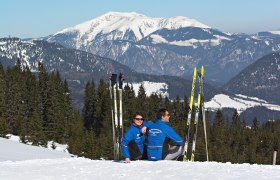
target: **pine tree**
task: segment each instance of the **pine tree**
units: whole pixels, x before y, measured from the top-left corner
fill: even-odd
[[[93,82],[89,83],[89,81],[86,85],[85,89],[84,104],[83,111],[83,115],[84,125],[87,130],[88,130],[92,129],[96,120],[96,112],[97,106],[96,94],[94,84]]]
[[[5,105],[6,105],[6,117],[8,121],[13,134],[18,135],[20,135],[22,128],[24,116],[24,108],[23,108],[25,105],[23,93],[26,87],[24,86],[24,82],[21,64],[19,58],[16,65],[11,69],[8,68],[6,73],[7,81],[6,79],[7,84]]]
[[[112,124],[111,117],[110,96],[108,88],[108,85],[102,80],[100,80],[99,85],[97,91],[98,99],[97,120],[95,124],[94,125],[94,129],[98,138],[98,145],[102,151],[99,152],[99,157],[101,157],[107,159],[113,159],[113,146],[112,141],[113,143],[112,136]]]
[[[156,113],[160,107],[159,106],[161,101],[162,101],[158,95],[156,94],[151,94],[149,98],[148,96],[146,99],[146,110],[145,114],[146,114],[145,118],[149,120],[155,119],[156,115]]]
[[[6,82],[6,77],[5,72],[1,63],[0,64],[0,137],[5,137],[6,135],[6,134],[10,133],[10,131],[8,123],[6,117],[5,119],[6,109],[5,103],[6,105],[6,100],[5,98],[7,89]]]
[[[4,137],[4,139],[9,132],[10,132],[7,120],[2,116],[0,116],[0,137]]]
[[[38,64],[39,74],[38,84],[39,102],[39,106],[40,118],[42,119],[43,125],[43,129],[48,139],[52,139],[53,137],[52,132],[53,132],[51,128],[50,129],[50,124],[51,124],[49,116],[50,116],[49,112],[50,104],[50,88],[48,85],[49,78],[47,72],[42,63],[40,63]]]
[[[137,96],[137,107],[138,111],[142,112],[146,118],[147,114],[146,113],[148,109],[147,108],[147,103],[146,99],[147,97],[144,86],[145,85],[141,84],[138,91]]]
[[[83,153],[84,151],[84,156],[91,159],[98,159],[99,157],[99,153],[101,152],[97,150],[101,147],[99,147],[97,142],[97,138],[93,130],[89,130],[91,131],[86,131],[85,133],[84,146],[83,146],[84,148]]]
[[[131,122],[131,119],[133,115],[136,111],[138,111],[136,98],[134,90],[132,85],[125,84],[123,91],[123,105],[124,103],[123,110],[123,114],[124,126],[124,130],[126,130],[129,126]]]
[[[259,122],[257,118],[258,117],[254,117],[253,122],[252,129],[251,127],[252,131],[256,134],[254,135],[257,135],[257,131],[258,131],[260,127],[259,126]]]
[[[6,113],[4,112],[6,111],[5,104],[6,100],[5,102],[5,94],[7,90],[6,81],[6,77],[5,72],[1,63],[0,61],[0,117],[4,117]]]
[[[25,115],[24,113],[25,122],[27,123],[29,122],[29,118],[31,117],[33,112],[35,108],[38,108],[38,85],[36,77],[30,70],[31,69],[27,68],[24,71],[24,76],[25,88],[23,92],[23,100],[25,105],[24,106]]]
[[[236,130],[240,129],[242,127],[239,115],[236,109],[235,110],[232,117],[232,127]]]
[[[223,114],[222,114],[221,110],[217,110],[213,125],[211,130],[210,143],[209,149],[211,156],[212,157],[214,161],[223,162],[227,161],[229,157],[228,149],[225,147],[226,135],[225,137],[226,130],[226,126],[224,120]]]
[[[46,147],[47,145],[47,140],[43,130],[43,127],[41,119],[38,111],[36,106],[36,109],[33,111],[28,128],[29,129],[28,134],[28,138],[26,139],[30,142],[32,142],[32,145],[40,145]]]
[[[170,109],[170,113],[172,113],[172,118],[170,123],[174,129],[178,132],[181,137],[185,137],[186,126],[187,122],[186,121],[187,115],[185,115],[185,104],[181,102],[180,98],[178,96],[172,104],[172,108]]]
[[[105,127],[111,130],[112,129],[108,127],[112,127],[111,124],[111,115],[110,98],[108,88],[108,87],[104,81],[102,80],[100,80],[99,85],[97,91],[97,102],[96,121],[95,120],[93,129],[98,137],[100,133],[102,128],[106,128]]]
[[[73,107],[72,106],[72,101],[70,96],[71,94],[68,84],[66,80],[64,80],[63,87],[63,110],[64,116],[65,130],[62,135],[63,140],[64,138],[65,143],[67,142],[70,136],[70,128],[71,124],[75,122],[76,121],[75,116],[75,111]]]
[[[65,96],[64,84],[61,79],[60,75],[57,71],[55,75],[53,72],[50,76],[49,80],[50,92],[50,99],[49,116],[49,126],[53,128],[53,138],[56,142],[63,143],[65,142],[66,134],[67,130],[66,125],[66,120],[65,107],[69,106],[65,103]],[[52,123],[54,124],[52,126],[51,122]]]
[[[27,138],[28,132],[28,128],[30,121],[31,116],[33,112],[34,108],[36,108],[35,100],[38,96],[36,94],[36,90],[37,86],[36,81],[36,77],[31,72],[28,68],[22,68],[21,77],[21,81],[22,81],[20,85],[21,89],[20,94],[20,98],[19,103],[20,101],[19,116],[18,114],[19,120],[17,121],[21,121],[20,129],[19,134],[22,142],[27,143],[28,139]]]
[[[256,159],[257,155],[256,153],[257,141],[257,135],[256,137],[255,133],[252,128],[250,129],[251,128],[246,128],[244,134],[245,138],[243,139],[245,139],[246,147],[244,151],[245,151],[245,157],[244,162],[251,163],[256,163]]]
[[[83,156],[84,156],[84,151],[83,153],[84,147],[85,145],[86,147],[85,140],[85,131],[84,127],[83,122],[80,118],[80,116],[78,112],[73,112],[73,122],[70,124],[69,129],[68,149],[68,151],[72,154],[74,154],[80,157]]]

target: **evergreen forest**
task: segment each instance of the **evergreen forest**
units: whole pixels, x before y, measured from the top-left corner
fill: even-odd
[[[27,68],[23,68],[19,59],[15,66],[4,69],[0,62],[0,136],[5,138],[7,134],[19,135],[22,143],[30,143],[37,146],[47,146],[48,141],[54,141],[63,144],[68,144],[68,148],[69,152],[75,155],[92,159],[113,159],[112,110],[111,112],[112,103],[109,90],[109,83],[101,79],[97,85],[94,81],[88,82],[84,88],[84,106],[81,111],[75,109],[72,103],[71,96],[67,81],[61,78],[59,72],[54,72],[48,73],[41,62],[38,65],[38,72],[33,73]],[[272,160],[273,150],[277,151],[280,144],[280,120],[270,121],[261,124],[256,117],[251,120],[241,119],[236,110],[230,117],[224,116],[221,110],[218,110],[213,117],[210,112],[206,111],[206,127],[209,156],[210,161],[241,163],[271,164]],[[186,92],[184,99],[177,98],[171,100],[160,95],[154,94],[147,96],[144,87],[140,86],[139,92],[135,92],[132,86],[125,84],[123,91],[123,109],[124,131],[128,128],[131,122],[132,115],[137,111],[142,112],[147,120],[155,120],[156,113],[159,108],[167,108],[171,114],[171,119],[170,124],[183,139],[185,137],[186,125],[186,121],[189,108],[188,103],[189,99]],[[202,119],[201,115],[199,119],[197,140],[196,147],[196,161],[206,161],[205,140]],[[191,125],[190,140],[190,144],[192,141],[194,127]],[[280,165],[280,158],[278,158],[276,163]],[[250,126],[245,122],[253,122]]]

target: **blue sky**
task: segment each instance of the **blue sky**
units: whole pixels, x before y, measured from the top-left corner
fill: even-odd
[[[280,30],[280,0],[0,0],[0,37],[14,36],[22,38],[35,38],[49,35],[68,27],[87,21],[110,11],[119,12],[135,12],[152,17],[161,17],[184,16],[195,19],[209,26],[222,31],[234,33],[237,32],[250,33],[254,33],[262,31],[275,30]]]

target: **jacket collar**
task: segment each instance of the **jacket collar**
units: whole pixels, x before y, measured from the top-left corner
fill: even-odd
[[[161,119],[158,119],[157,122],[162,123],[169,124],[169,122],[166,122]]]

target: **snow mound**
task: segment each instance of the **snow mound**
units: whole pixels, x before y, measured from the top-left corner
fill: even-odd
[[[8,139],[0,138],[0,147],[1,145],[0,152],[0,162],[3,161],[20,161],[24,160],[41,159],[45,159],[62,158],[69,157],[74,156],[68,153],[64,152],[63,153],[62,147],[57,146],[57,150],[50,149],[41,147],[28,145],[20,143],[19,142],[19,138],[15,136],[11,136],[11,139]]]

